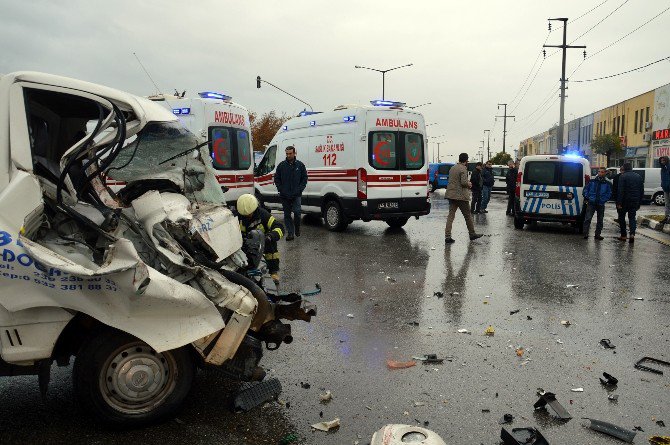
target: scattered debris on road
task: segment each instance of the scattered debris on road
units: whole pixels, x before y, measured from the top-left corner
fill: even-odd
[[[608,395],[608,400],[616,402],[617,400],[618,402],[619,395],[615,394],[612,394]]]
[[[518,309],[510,311],[510,315],[513,315],[521,311],[519,310],[521,309]]]
[[[616,346],[612,344],[610,339],[601,339],[599,343],[602,346],[606,349],[615,349],[616,347]]]
[[[571,325],[571,322],[567,320],[561,320],[561,324],[567,327]]]
[[[416,365],[416,361],[413,360],[405,362],[395,361],[396,360],[387,359],[386,363],[388,368],[393,370],[398,369],[404,369],[412,367]]]
[[[319,396],[321,404],[322,403],[326,403],[331,401],[333,397],[331,391],[327,390],[324,394],[322,394]]]
[[[499,421],[499,424],[507,424],[512,423],[513,419],[514,421],[514,416],[511,414],[507,414],[507,413],[503,415]]]
[[[396,424],[391,424],[385,426],[373,434],[370,445],[402,445],[406,443],[414,443],[428,445],[446,445],[443,439],[433,431],[421,427],[408,425]],[[428,422],[424,422],[426,425]]]
[[[549,392],[539,389],[538,394],[540,395],[540,399],[534,404],[534,409],[546,409],[547,404],[552,410],[557,418],[564,420],[568,420],[573,419],[571,415],[558,401],[554,393]]]
[[[338,418],[333,419],[335,420],[321,422],[314,424],[311,425],[311,427],[317,430],[327,432],[333,429],[341,427],[340,426],[340,419]]]
[[[606,422],[592,419],[588,418],[583,418],[590,421],[589,428],[595,431],[601,432],[603,433],[619,439],[625,442],[632,443],[637,433],[635,431],[629,430],[613,424]]]
[[[442,298],[444,297],[444,293],[440,291],[435,291],[434,294],[437,298]]]
[[[580,387],[576,388],[571,389],[572,392],[584,392],[584,388]]]
[[[247,412],[254,408],[272,400],[276,400],[279,395],[282,391],[281,383],[276,377],[259,382],[249,382],[242,384],[234,400],[234,412]]]
[[[540,432],[540,431],[535,428],[512,428],[511,433],[502,427],[500,437],[503,441],[503,445],[522,445],[526,444],[531,445],[549,445],[549,443]]]
[[[663,371],[659,369],[649,367],[644,363],[652,363],[668,367],[670,367],[670,362],[665,361],[657,359],[650,357],[644,357],[641,359],[633,366],[637,369],[646,371],[661,375],[663,375]]]
[[[493,336],[495,335],[495,331],[493,327],[494,326],[489,325],[484,332],[486,336]]]
[[[471,334],[471,332],[469,330],[465,329],[458,329],[458,333],[467,334]]]
[[[604,379],[603,378],[599,378],[600,381],[602,385],[610,387],[616,387],[618,383],[618,379],[609,374],[603,371],[603,375]]]
[[[649,438],[649,443],[652,445],[670,445],[670,436],[653,436]]]
[[[417,360],[422,362],[424,364],[441,364],[443,363],[445,359],[443,358],[438,358],[436,354],[424,354],[426,355],[412,357],[413,360]]]

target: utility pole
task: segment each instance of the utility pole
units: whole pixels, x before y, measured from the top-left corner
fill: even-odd
[[[502,106],[504,107],[504,115],[502,116],[496,116],[496,121],[498,117],[499,118],[503,118],[503,152],[504,154],[506,150],[505,147],[506,131],[507,133],[506,126],[506,122],[507,118],[515,118],[515,116],[509,115],[507,115],[507,110],[506,112],[507,106],[509,104],[498,104],[498,111],[501,105]]]
[[[586,46],[571,46],[567,44],[567,26],[568,18],[550,18],[548,22],[555,21],[559,21],[563,22],[563,45],[543,45],[543,47],[558,48],[562,48],[562,76],[560,80],[561,84],[560,103],[560,111],[559,126],[557,134],[557,148],[560,155],[563,151],[564,114],[566,82],[566,63],[567,49],[580,48],[585,50]],[[551,23],[549,23],[549,29],[551,32]],[[584,58],[586,58],[586,51],[584,51]],[[543,52],[546,57],[546,52],[544,49]]]
[[[485,141],[483,140],[479,142],[481,143],[481,145],[479,153],[480,155],[480,162],[483,162],[484,147]]]
[[[490,152],[490,134],[491,130],[484,130],[485,133],[487,133],[487,161],[491,159]]]

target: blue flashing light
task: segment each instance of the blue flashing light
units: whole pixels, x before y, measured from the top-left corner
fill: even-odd
[[[300,112],[298,116],[302,117],[305,116],[316,114],[320,114],[322,112],[317,112],[304,110]]]
[[[286,125],[282,127],[282,130],[286,131],[287,129],[288,131],[288,125],[287,127]]]
[[[182,114],[181,113],[181,109],[179,108],[177,108],[172,110],[173,114],[178,115]]]
[[[346,116],[342,119],[346,122],[351,122],[355,121],[356,116],[354,115],[350,115],[352,116]]]
[[[563,154],[564,157],[578,158],[582,158],[582,157],[579,152],[573,151],[568,151]]]
[[[201,92],[197,94],[202,98],[217,99],[225,100],[224,101],[233,99],[232,98],[232,97],[221,93],[211,92]]]
[[[310,121],[310,126],[314,126],[316,125],[316,121]]]
[[[187,107],[188,108],[181,108],[181,115],[185,115],[190,114],[190,111],[191,109]]]
[[[402,107],[406,105],[404,102],[395,101],[381,100],[374,100],[369,102],[374,106],[377,106]]]

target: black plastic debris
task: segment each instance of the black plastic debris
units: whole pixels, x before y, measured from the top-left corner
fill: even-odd
[[[259,382],[249,382],[242,384],[234,400],[234,410],[237,412],[246,412],[266,402],[274,400],[278,397],[282,390],[281,384],[277,378],[273,378]]]
[[[510,311],[510,315],[513,315],[521,311],[518,309],[516,310],[514,310]]]
[[[643,427],[638,426],[634,426],[633,429],[633,430],[638,431],[644,432],[645,431],[641,428]]]
[[[527,320],[532,320],[533,318],[532,317],[528,315],[527,318]]]
[[[602,385],[609,387],[615,387],[618,383],[618,379],[617,379],[611,375],[605,372],[603,372],[603,377],[605,378],[599,378],[600,381]]]
[[[425,355],[424,356],[423,363],[426,364],[442,364],[444,360],[444,358],[438,358],[436,354],[427,354]]]
[[[301,382],[300,384],[303,389],[308,389],[312,386],[309,383],[305,382]]]
[[[500,437],[503,441],[503,445],[549,445],[549,443],[536,428],[513,428],[510,433],[503,427],[501,431]]]
[[[534,405],[534,409],[546,409],[547,404],[554,412],[556,417],[563,420],[568,420],[572,419],[571,414],[558,402],[554,393],[548,392],[543,392],[540,394],[540,398]]]
[[[654,368],[647,366],[647,363],[651,363],[668,367],[670,367],[670,362],[665,361],[657,359],[650,357],[644,357],[638,361],[634,366],[637,369],[646,371],[661,375],[663,375],[663,371],[659,369]]]
[[[666,426],[664,422],[665,421],[659,420],[655,422],[657,423],[656,424],[661,427],[665,427]]]
[[[436,296],[438,298],[442,298],[444,297],[444,293],[440,291],[436,291],[435,293],[434,291],[434,296]]]
[[[514,416],[511,414],[504,414],[499,421],[499,425],[500,423],[501,425],[510,423],[514,420]]]
[[[590,422],[589,428],[595,431],[601,432],[629,443],[632,443],[637,433],[635,432],[607,422],[586,418],[584,419],[591,421]]]
[[[608,396],[608,400],[616,402],[618,401],[619,395],[615,394],[611,394],[609,395]]]
[[[412,322],[408,322],[409,325],[414,326],[419,326],[419,322],[415,321],[410,321]]]
[[[616,347],[616,346],[612,344],[610,339],[601,339],[599,343],[602,346],[606,349],[615,349]]]

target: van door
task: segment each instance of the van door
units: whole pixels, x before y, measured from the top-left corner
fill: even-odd
[[[402,202],[402,210],[409,211],[417,210],[416,205],[425,206],[428,189],[427,168],[425,160],[426,154],[426,145],[422,134],[414,132],[400,131],[399,135],[402,156],[400,160],[400,178]]]
[[[400,189],[400,176],[399,172],[400,160],[398,154],[400,142],[400,132],[392,130],[380,129],[370,131],[368,137],[368,163],[370,171],[367,175],[367,196],[369,211],[374,214],[388,212],[399,212],[402,195]]]
[[[274,177],[273,173],[276,166],[277,145],[273,145],[268,147],[264,155],[255,171],[255,187],[261,199],[266,206],[274,207],[274,204],[279,204],[280,202],[274,181]]]

